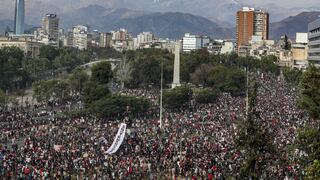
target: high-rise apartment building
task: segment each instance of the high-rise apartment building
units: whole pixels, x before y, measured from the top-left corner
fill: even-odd
[[[112,34],[110,33],[100,33],[100,42],[99,46],[104,48],[109,47],[110,47],[111,42],[112,38]]]
[[[59,39],[59,19],[56,14],[47,14],[43,17],[42,22],[42,29],[44,34],[48,36],[48,39],[51,41],[58,41]]]
[[[266,11],[260,10],[256,10],[253,8],[244,7],[243,9],[237,12],[237,45],[239,50],[240,46],[248,44],[249,42],[252,38],[252,36],[261,36],[262,41],[263,40],[268,40],[269,36],[269,15]]]
[[[152,33],[148,32],[143,32],[138,35],[137,36],[137,40],[138,44],[148,43],[152,43],[153,39],[154,39],[154,35]]]
[[[81,50],[87,49],[88,45],[88,29],[87,27],[82,25],[78,25],[73,28],[73,47],[77,48]]]
[[[25,1],[23,0],[16,0],[15,9],[15,14],[14,31],[15,31],[14,33],[18,35],[24,34],[24,26],[25,10]]]
[[[113,31],[111,32],[112,34],[111,47],[112,47],[118,51],[129,50],[134,49],[134,43],[133,39],[131,35],[128,31],[127,29],[122,29],[122,28],[117,31]]]

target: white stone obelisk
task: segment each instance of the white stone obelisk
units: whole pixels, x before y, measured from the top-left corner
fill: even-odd
[[[174,66],[173,79],[172,88],[174,88],[180,86],[181,86],[180,81],[180,60],[181,46],[181,42],[179,41],[177,41],[175,45],[175,53]]]

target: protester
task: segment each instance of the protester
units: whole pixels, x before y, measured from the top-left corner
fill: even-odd
[[[89,115],[75,117],[59,116],[57,114],[68,111],[67,104],[55,104],[51,110],[43,111],[44,105],[39,105],[21,110],[0,110],[0,176],[9,179],[109,179],[175,179],[187,177],[191,179],[226,179],[230,177],[238,177],[245,158],[243,153],[236,149],[234,139],[236,132],[236,122],[245,117],[245,97],[233,97],[229,94],[222,94],[217,103],[204,105],[195,104],[174,111],[166,110],[163,115],[164,125],[163,131],[159,129],[159,119],[157,111],[151,111],[139,118],[131,119],[125,139],[119,150],[113,155],[108,155],[106,152],[113,142],[119,127],[120,122],[110,121],[113,119],[98,119]],[[282,150],[295,143],[297,135],[297,129],[305,124],[307,115],[296,107],[297,90],[291,88],[284,82],[278,80],[272,76],[261,76],[257,77],[259,85],[256,110],[260,113],[262,124],[267,127],[274,136],[274,143]],[[302,172],[302,168],[298,163],[290,164],[296,157],[288,157],[287,163],[282,166],[269,165],[273,173],[266,175],[271,179],[297,178]],[[145,90],[125,90],[120,94],[146,97],[155,102],[159,99],[154,92]]]

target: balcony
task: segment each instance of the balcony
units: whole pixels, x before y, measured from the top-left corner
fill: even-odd
[[[316,45],[320,45],[320,38],[319,40],[311,41],[310,40],[308,44],[309,46]]]
[[[313,38],[318,37],[320,36],[320,32],[316,32],[318,33],[308,33],[308,37],[309,39]]]
[[[319,52],[320,54],[320,48],[309,48],[308,52],[311,53],[315,53]]]
[[[308,59],[310,61],[320,61],[320,56],[309,56]]]

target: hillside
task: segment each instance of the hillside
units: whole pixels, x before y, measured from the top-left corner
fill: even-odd
[[[319,18],[320,13],[319,11],[316,11],[312,12],[303,12],[295,16],[291,16],[279,22],[273,23],[270,24],[270,33],[271,39],[279,39],[281,35],[287,34],[287,36],[291,38],[295,38],[295,37],[296,32],[307,32],[308,28],[308,23],[309,23]]]
[[[219,38],[225,38],[233,36],[233,30],[231,29],[221,27],[216,23],[209,20],[203,17],[185,13],[172,12],[164,13],[153,13],[122,8],[116,9],[105,8],[97,5],[93,5],[73,11],[61,15],[61,26],[64,28],[69,28],[78,24],[87,24],[93,29],[97,29],[103,31],[108,31],[115,30],[119,28],[127,28],[134,36],[141,32],[149,31],[160,37],[177,38],[181,38],[185,32],[209,35]]]

